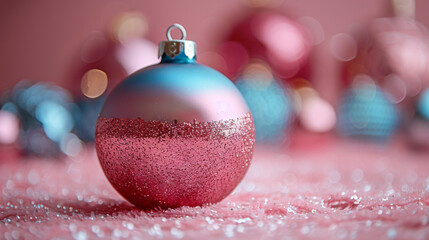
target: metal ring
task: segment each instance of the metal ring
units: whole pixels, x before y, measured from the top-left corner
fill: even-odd
[[[171,41],[173,40],[170,33],[172,29],[176,28],[180,30],[182,34],[182,39],[180,40],[185,40],[186,38],[186,32],[185,28],[181,25],[176,23],[176,24],[171,25],[167,30],[167,38],[170,42]]]

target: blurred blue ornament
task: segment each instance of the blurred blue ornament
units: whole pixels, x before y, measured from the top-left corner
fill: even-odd
[[[104,95],[95,99],[83,97],[80,100],[76,101],[76,107],[73,112],[75,122],[75,126],[74,131],[81,140],[85,142],[93,142],[95,137],[95,130],[97,119],[105,100],[105,96]]]
[[[390,138],[398,127],[399,119],[398,111],[395,105],[389,101],[386,95],[379,87],[374,84],[365,83],[357,85],[346,91],[339,108],[338,129],[342,135],[367,139],[376,140],[386,140]]]
[[[429,87],[428,89],[424,90],[419,99],[417,105],[417,109],[421,116],[427,120],[429,120]]]
[[[71,112],[74,107],[71,97],[65,89],[48,83],[39,83],[33,84],[28,81],[21,81],[9,92],[3,96],[2,106],[2,110],[10,112],[16,115],[20,122],[20,132],[18,142],[18,147],[22,149],[25,154],[45,156],[58,156],[64,153],[68,155],[77,151],[79,147],[70,148],[70,141],[77,142],[77,137],[71,132],[74,126],[74,120]]]
[[[254,121],[257,141],[281,141],[285,139],[288,130],[292,123],[294,112],[292,101],[285,90],[272,78],[268,78],[264,76],[253,75],[255,76],[243,76],[236,81],[236,85],[246,101],[252,113]]]

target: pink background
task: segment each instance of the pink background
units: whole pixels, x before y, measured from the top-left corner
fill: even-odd
[[[110,0],[74,1],[48,1],[1,1],[0,6],[0,27],[2,31],[0,39],[0,70],[1,76],[0,91],[10,88],[18,81],[24,79],[55,82],[64,85],[65,81],[70,81],[70,75],[71,67],[83,42],[92,32],[102,30],[109,26],[113,17],[117,14],[124,11],[139,11],[146,17],[149,25],[149,30],[145,37],[156,43],[165,38],[165,29],[173,23],[180,23],[185,26],[188,32],[188,39],[192,39],[198,43],[200,53],[209,50],[214,50],[231,23],[245,14],[249,9],[244,0],[190,1],[192,0],[176,1],[161,0],[153,1],[130,0],[114,1]],[[313,82],[322,95],[333,102],[338,94],[338,63],[331,54],[329,48],[329,41],[333,35],[344,31],[349,24],[356,23],[368,23],[372,18],[387,16],[391,16],[390,1],[356,0],[302,0],[298,1],[284,0],[278,9],[294,19],[305,16],[309,16],[319,21],[324,28],[325,40],[314,48],[312,65],[313,69]],[[429,2],[422,0],[416,0],[417,9],[416,13],[417,19],[427,26],[429,25],[429,16],[426,12]],[[78,85],[80,79],[76,79]]]

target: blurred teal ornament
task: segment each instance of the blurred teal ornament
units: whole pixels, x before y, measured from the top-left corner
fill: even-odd
[[[339,109],[338,129],[342,135],[352,137],[374,140],[388,140],[393,135],[397,128],[399,123],[399,116],[397,107],[393,103],[389,101],[385,93],[375,84],[364,83],[357,85],[346,91],[341,101]]]
[[[24,153],[29,155],[52,156],[58,156],[63,153],[68,154],[66,147],[69,142],[78,139],[72,132],[75,123],[73,118],[72,111],[75,106],[69,93],[64,89],[58,86],[48,83],[32,83],[28,81],[20,81],[11,91],[4,93],[2,101],[2,110],[10,112],[18,117],[20,124],[20,132],[17,145]]]
[[[236,85],[246,101],[252,113],[254,120],[257,141],[280,142],[284,140],[293,121],[294,117],[294,110],[291,98],[285,90],[272,78],[266,78],[266,76],[256,74],[253,76],[243,76],[236,81]]]
[[[417,105],[417,109],[421,116],[427,120],[429,120],[429,88],[425,90],[424,90],[420,97],[419,98]]]

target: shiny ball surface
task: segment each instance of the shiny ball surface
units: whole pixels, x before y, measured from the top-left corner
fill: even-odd
[[[109,181],[122,196],[137,206],[144,209],[171,208],[186,206],[197,206],[220,201],[233,191],[247,171],[252,157],[255,140],[253,118],[241,94],[227,78],[215,70],[196,63],[161,63],[141,70],[130,76],[115,88],[107,99],[97,122],[96,133],[96,148],[100,163]]]
[[[300,24],[284,15],[275,11],[261,10],[253,13],[233,24],[224,41],[219,47],[218,52],[224,59],[226,63],[226,69],[222,69],[230,78],[235,79],[245,67],[249,60],[254,58],[263,60],[269,64],[273,70],[274,74],[282,80],[288,80],[296,77],[309,78],[310,74],[309,58],[311,50],[311,42],[307,33],[304,28]]]

